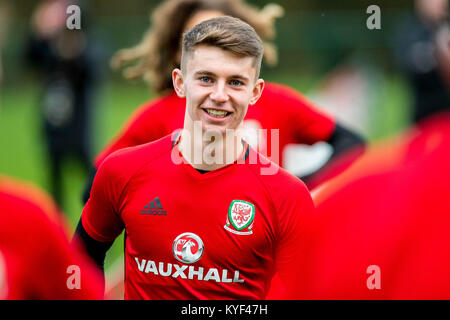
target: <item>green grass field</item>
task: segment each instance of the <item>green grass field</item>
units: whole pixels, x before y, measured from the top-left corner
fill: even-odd
[[[45,156],[45,147],[41,132],[39,111],[36,104],[39,93],[39,84],[31,80],[22,85],[12,87],[4,86],[0,92],[0,150],[5,153],[0,156],[0,173],[32,182],[45,190],[49,191],[48,172],[48,167]],[[94,139],[95,153],[99,151],[119,130],[125,121],[137,106],[149,99],[151,95],[145,84],[138,82],[134,83],[126,82],[105,83],[101,88],[95,113]],[[376,108],[372,118],[371,130],[369,136],[371,140],[382,138],[396,132],[407,124],[407,110],[405,106],[408,101],[403,83],[396,77],[385,77],[382,83],[378,84]],[[78,221],[82,210],[81,194],[86,180],[83,169],[74,161],[66,163],[64,178],[64,193],[66,201],[62,207],[73,229]],[[299,78],[295,76],[281,76],[270,80],[287,84],[301,91],[311,87],[311,81],[306,77]],[[123,249],[123,241],[122,237],[115,242],[112,250],[107,254],[106,269],[119,257]]]
[[[45,146],[42,134],[39,111],[37,107],[37,101],[40,91],[36,83],[28,82],[22,86],[8,87],[3,87],[0,96],[0,148],[6,152],[0,156],[0,172],[6,175],[31,182],[49,192],[50,188]],[[119,83],[115,84],[105,84],[99,91],[98,102],[95,110],[94,147],[96,153],[118,132],[124,122],[138,105],[149,99],[150,94],[145,85],[141,83]],[[64,168],[64,181],[63,185],[64,203],[62,208],[71,226],[75,228],[81,214],[83,206],[81,196],[86,180],[86,176],[80,164],[76,161],[69,158]],[[123,245],[122,239],[118,239],[109,253],[105,266],[109,267],[122,251]]]

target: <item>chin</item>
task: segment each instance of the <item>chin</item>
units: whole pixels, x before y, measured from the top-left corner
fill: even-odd
[[[202,129],[204,133],[210,132],[212,134],[221,134],[223,137],[225,134],[227,129],[231,129],[227,127],[222,125],[217,125],[203,122],[202,125]]]

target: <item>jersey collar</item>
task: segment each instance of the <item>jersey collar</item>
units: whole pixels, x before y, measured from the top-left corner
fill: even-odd
[[[241,140],[245,151],[242,154],[237,160],[232,163],[211,171],[205,173],[201,173],[196,170],[192,165],[185,160],[182,154],[178,149],[177,146],[181,139],[181,135],[182,129],[174,131],[171,137],[172,146],[175,150],[174,151],[178,152],[180,159],[182,159],[182,163],[180,165],[184,167],[184,168],[188,173],[196,178],[200,179],[209,178],[215,176],[224,174],[234,168],[239,164],[244,164],[247,160],[249,156],[250,152],[250,146],[245,140]]]

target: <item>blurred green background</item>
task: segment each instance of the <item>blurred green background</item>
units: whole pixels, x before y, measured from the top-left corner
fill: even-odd
[[[364,72],[368,85],[364,96],[368,121],[364,133],[368,139],[375,140],[394,134],[409,124],[409,91],[404,79],[397,72],[392,56],[392,47],[397,23],[412,10],[411,1],[378,1],[311,1],[286,1],[276,1],[286,9],[286,15],[277,21],[277,37],[275,42],[279,49],[279,65],[274,68],[263,67],[262,75],[265,79],[289,85],[312,98],[316,97],[325,80],[335,70],[343,65],[358,65]],[[38,1],[19,0],[9,4],[8,26],[3,47],[3,79],[0,91],[0,173],[31,182],[49,191],[48,168],[37,101],[41,90],[41,79],[23,62],[23,50],[29,29],[31,13]],[[116,134],[136,107],[155,96],[142,81],[126,81],[109,69],[109,59],[116,50],[136,44],[149,25],[149,13],[160,1],[129,0],[125,1],[88,0],[88,12],[82,11],[82,28],[84,19],[89,19],[89,27],[102,53],[102,80],[96,102],[94,116],[94,138],[93,145],[95,154]],[[65,167],[63,190],[66,200],[62,208],[73,228],[77,225],[82,209],[81,193],[87,178],[82,169],[76,162],[68,162]],[[368,30],[366,26],[367,15],[366,10],[371,3],[381,7],[381,30]],[[109,254],[106,265],[107,269],[121,252],[123,244],[120,239]],[[271,1],[248,1],[260,8]]]

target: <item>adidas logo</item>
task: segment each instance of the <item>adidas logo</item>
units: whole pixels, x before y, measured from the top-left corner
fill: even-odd
[[[163,209],[162,205],[159,199],[159,197],[155,197],[152,202],[151,200],[149,203],[149,204],[144,206],[144,209],[143,209],[139,212],[144,215],[167,215],[167,211]]]

